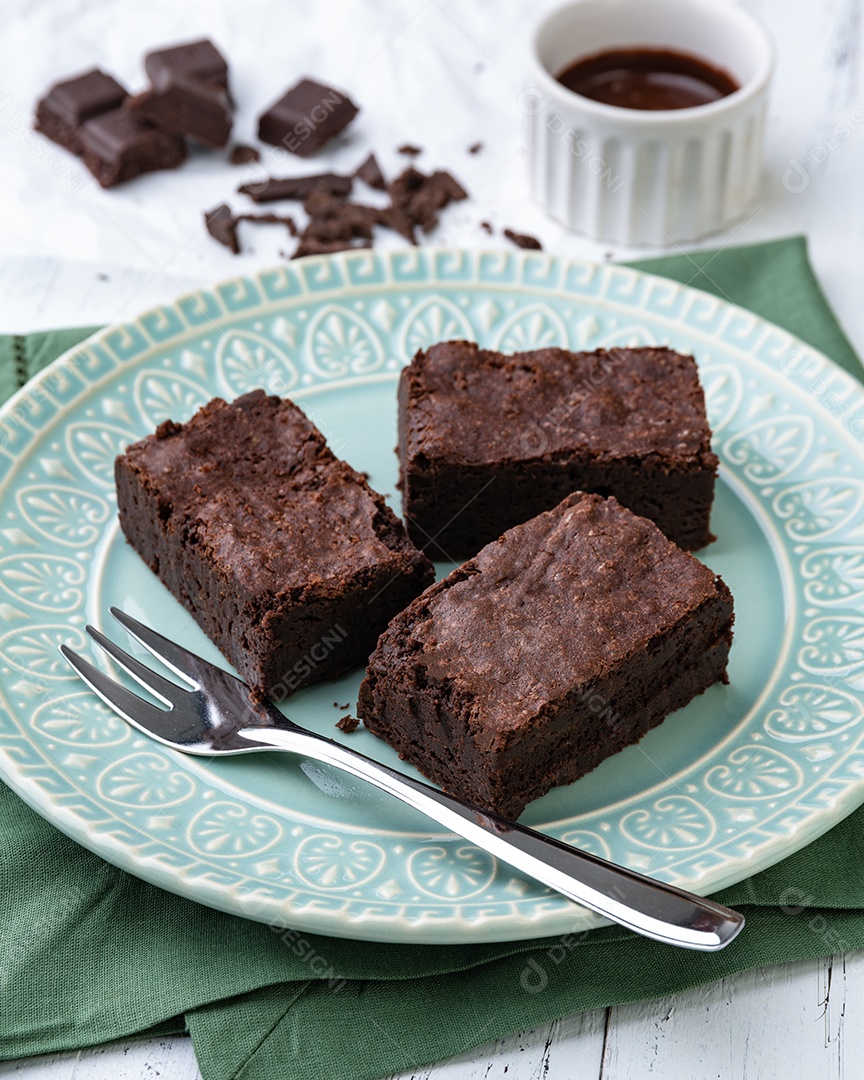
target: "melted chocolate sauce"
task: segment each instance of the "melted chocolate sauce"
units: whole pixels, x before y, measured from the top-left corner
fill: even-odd
[[[608,51],[577,60],[555,76],[563,86],[582,96],[599,102],[624,108],[647,110],[666,110],[690,108],[710,103],[739,90],[739,84],[725,71],[710,64],[696,56],[675,51],[643,48],[634,48]]]

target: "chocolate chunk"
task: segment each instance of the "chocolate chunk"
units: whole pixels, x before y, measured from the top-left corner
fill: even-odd
[[[386,190],[387,186],[386,181],[375,156],[374,153],[370,153],[364,161],[355,171],[354,175],[371,187],[380,190]]]
[[[345,715],[334,725],[343,732],[347,734],[353,733],[358,727],[360,722],[359,719],[350,715]]]
[[[423,152],[421,147],[410,144],[404,144],[397,148],[397,152],[403,155],[413,157],[419,156]]]
[[[437,171],[431,174],[425,174],[412,166],[405,169],[389,186],[392,206],[403,213],[410,223],[421,228],[424,233],[429,233],[438,223],[437,211],[444,208],[451,202],[467,198],[467,193],[451,174],[444,171]]]
[[[239,193],[245,194],[258,203],[267,202],[283,199],[303,200],[316,191],[322,191],[334,195],[347,195],[352,191],[353,177],[328,172],[306,176],[285,178],[267,177],[261,181],[245,184],[238,188]]]
[[[255,163],[260,161],[260,152],[254,147],[243,144],[238,144],[232,148],[229,158],[230,165],[240,165],[250,163]]]
[[[289,90],[260,117],[258,135],[262,141],[285,148],[301,157],[309,156],[346,127],[359,111],[350,99],[342,92],[307,78],[302,80]]]
[[[536,238],[528,234],[520,233],[516,232],[511,229],[503,229],[503,235],[518,247],[525,249],[542,250],[542,245]]]
[[[381,208],[377,211],[376,223],[377,223],[396,232],[412,244],[417,243],[414,227],[404,212],[391,204],[389,207]]]
[[[219,84],[179,76],[175,74],[163,77],[158,86],[127,100],[126,106],[166,131],[189,137],[206,146],[220,148],[226,145],[231,132],[232,118],[230,103],[226,90]]]
[[[355,243],[347,239],[326,241],[303,237],[291,257],[295,259],[311,255],[328,254],[358,248],[370,248],[372,244],[368,241]]]
[[[83,150],[78,129],[87,121],[98,115],[118,108],[127,96],[127,91],[111,76],[98,69],[94,69],[77,77],[54,84],[37,106],[34,128],[63,147],[80,156]]]
[[[480,228],[484,230],[487,234],[492,235],[494,231],[492,225],[487,221],[480,221]]]
[[[235,254],[240,253],[236,227],[238,219],[234,216],[228,205],[223,204],[204,214],[207,232],[217,241],[227,247]]]
[[[473,144],[468,148],[468,152],[474,156],[482,150],[484,145],[482,141],[478,141]]]
[[[182,137],[163,131],[126,108],[119,108],[88,120],[80,129],[84,163],[103,187],[112,187],[147,172],[177,167],[186,158],[186,146]]]
[[[226,60],[209,39],[202,39],[184,44],[152,51],[145,55],[144,63],[145,69],[153,85],[158,88],[175,77],[195,80],[206,83],[214,83],[228,91],[228,66]]]

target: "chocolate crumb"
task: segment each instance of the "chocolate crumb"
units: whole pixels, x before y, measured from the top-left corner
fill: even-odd
[[[423,152],[422,148],[411,144],[404,144],[397,148],[397,152],[403,155],[414,157],[418,156]]]
[[[503,235],[518,247],[525,249],[542,250],[542,245],[536,238],[528,234],[518,233],[511,229],[503,229]]]
[[[451,202],[467,198],[467,193],[451,174],[440,170],[428,175],[409,165],[389,186],[392,207],[402,213],[411,225],[416,225],[425,233],[429,233],[438,223],[437,211],[444,208]]]
[[[336,723],[336,727],[340,729],[343,732],[349,734],[355,732],[360,722],[358,718],[350,715],[345,715]]]
[[[350,702],[339,706],[337,707],[343,710],[348,709],[350,705]]]
[[[480,221],[480,228],[485,232],[490,235],[492,235],[494,231],[492,225],[487,221]]]
[[[473,155],[477,154],[483,149],[484,145],[482,141],[478,141],[468,147],[468,152]]]
[[[241,165],[260,161],[260,152],[254,147],[243,144],[239,144],[234,146],[229,156],[229,160],[232,165]]]
[[[360,179],[372,188],[379,190],[386,190],[387,184],[374,153],[370,153],[368,156],[354,172],[354,176]]]
[[[217,241],[230,249],[235,255],[240,253],[236,229],[237,221],[227,204],[223,204],[204,214],[206,228],[209,234]]]

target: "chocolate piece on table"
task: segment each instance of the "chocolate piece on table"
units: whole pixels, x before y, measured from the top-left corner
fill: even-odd
[[[232,121],[230,102],[226,91],[220,84],[192,79],[174,74],[163,77],[158,85],[126,100],[125,106],[167,131],[191,138],[205,146],[220,148],[226,145],[230,136]]]
[[[621,507],[615,499],[577,492],[552,509],[511,530],[425,592],[392,620],[371,657],[356,709],[366,726],[433,781],[481,808],[515,819],[528,803],[557,785],[570,784],[631,743],[717,681],[727,682],[727,660],[732,637],[733,599],[726,584],[702,563],[670,542],[651,522]]]
[[[237,220],[228,205],[223,204],[208,212],[205,212],[205,223],[208,233],[217,241],[227,247],[235,254],[239,255],[240,251],[236,228]]]
[[[480,228],[485,232],[490,235],[492,235],[494,231],[492,226],[489,222],[484,220],[480,222]]]
[[[284,697],[303,685],[334,677],[364,663],[389,619],[434,580],[433,566],[411,544],[400,521],[362,475],[332,453],[318,429],[293,402],[255,390],[229,404],[216,397],[184,424],[165,421],[155,433],[127,448],[115,461],[115,475],[121,528],[131,545],[198,622],[258,696]]]
[[[309,238],[303,237],[290,258],[295,259],[313,255],[330,254],[347,250],[371,248],[371,242],[367,241],[355,242],[350,239],[321,240],[314,237]]]
[[[79,76],[55,84],[39,102],[36,110],[35,129],[63,147],[80,156],[83,152],[79,132],[81,125],[95,116],[118,108],[127,96],[127,91],[111,76],[98,69],[94,69]]]
[[[154,87],[160,87],[167,80],[177,77],[195,80],[206,83],[214,83],[228,91],[228,66],[226,60],[209,39],[201,39],[195,41],[152,51],[145,55],[144,63],[145,69]]]
[[[360,722],[359,718],[349,715],[345,715],[337,721],[335,726],[343,732],[349,734],[354,732],[358,727]]]
[[[482,141],[478,141],[468,147],[468,152],[474,156],[482,150],[484,145]]]
[[[503,235],[518,247],[525,249],[542,250],[542,244],[534,237],[529,234],[520,233],[508,228],[503,230]]]
[[[360,110],[343,92],[306,78],[296,84],[259,117],[258,137],[263,141],[284,148],[302,157],[309,156],[344,129]]]
[[[186,145],[182,137],[162,130],[125,108],[119,108],[88,120],[80,129],[84,163],[103,187],[112,187],[147,172],[178,167],[186,158]]]
[[[397,148],[397,152],[403,155],[413,157],[419,156],[423,152],[422,148],[411,144],[404,144]]]
[[[399,453],[404,516],[418,546],[436,537],[435,549],[448,558],[468,557],[509,528],[555,506],[567,493],[577,490],[610,493],[633,512],[652,519],[678,546],[695,550],[711,541],[710,518],[718,460],[712,451],[704,397],[694,359],[664,347],[615,348],[582,353],[553,348],[506,355],[463,341],[450,341],[421,350],[399,376]]]
[[[412,224],[418,226],[425,233],[430,232],[438,223],[437,211],[444,208],[451,202],[467,198],[467,193],[451,174],[440,170],[427,175],[411,165],[390,183],[389,190],[393,207],[401,211]]]
[[[238,192],[246,195],[258,203],[274,201],[281,199],[303,200],[313,192],[322,191],[334,195],[349,195],[353,186],[352,176],[328,172],[306,176],[282,178],[268,177],[260,181],[251,182],[240,186]]]
[[[230,164],[235,165],[241,165],[249,163],[256,163],[260,161],[260,153],[257,148],[244,144],[238,144],[232,148],[229,157]]]
[[[355,171],[354,175],[360,179],[369,186],[378,190],[386,190],[387,184],[374,153],[370,153],[368,156]]]

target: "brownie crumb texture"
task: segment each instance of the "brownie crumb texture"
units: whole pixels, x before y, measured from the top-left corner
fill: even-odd
[[[336,727],[346,734],[350,734],[357,730],[360,723],[359,718],[350,715],[346,715],[336,722]]]

